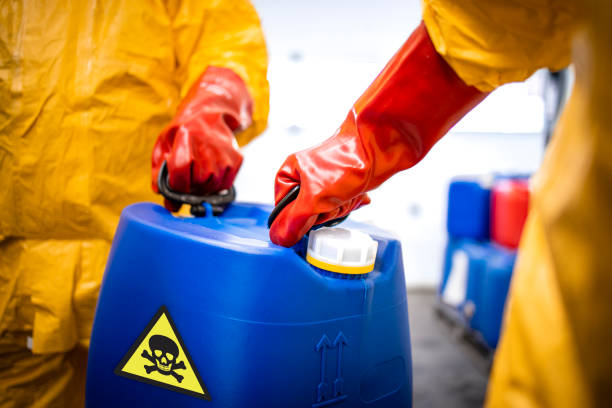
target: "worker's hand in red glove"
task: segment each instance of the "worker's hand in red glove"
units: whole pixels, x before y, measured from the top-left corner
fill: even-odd
[[[242,157],[233,133],[246,128],[252,123],[252,100],[242,79],[230,69],[210,66],[193,85],[181,103],[173,120],[159,135],[152,154],[152,189],[158,193],[157,177],[162,163],[167,162],[170,188],[179,192],[200,195],[212,194],[231,187],[242,162]],[[178,211],[181,205],[165,200],[165,207],[172,211]]]
[[[297,199],[286,206],[271,225],[270,236],[274,243],[285,246],[292,246],[315,225],[346,215],[360,206],[369,203],[366,192],[375,188],[395,173],[415,165],[454,124],[487,95],[464,83],[436,51],[427,33],[425,26],[421,23],[362,96],[357,101],[334,136],[317,146],[289,156],[277,173],[275,187],[275,200],[277,204],[295,185],[301,185]]]

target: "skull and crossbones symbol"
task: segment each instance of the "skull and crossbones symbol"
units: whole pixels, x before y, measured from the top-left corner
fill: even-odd
[[[187,369],[183,361],[179,362],[177,360],[179,353],[179,348],[173,340],[167,337],[160,335],[152,335],[149,340],[149,347],[152,353],[151,355],[147,349],[143,350],[141,356],[150,361],[154,365],[145,365],[144,367],[148,375],[149,374],[154,371],[156,371],[163,375],[172,375],[179,383],[183,381],[183,376],[175,372],[175,370],[182,369]]]

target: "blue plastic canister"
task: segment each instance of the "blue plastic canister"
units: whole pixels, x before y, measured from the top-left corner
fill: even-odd
[[[516,255],[516,251],[511,250],[489,242],[481,242],[463,239],[464,240],[450,240],[447,246],[445,257],[443,278],[439,291],[441,301],[455,307],[464,320],[467,327],[479,333],[487,345],[492,348],[496,347],[499,338],[505,303],[509,287]]]
[[[478,240],[485,240],[489,238],[490,222],[490,199],[491,189],[486,180],[474,177],[470,178],[465,177],[455,179],[450,183],[448,196],[447,230],[451,238],[466,238]]]
[[[143,203],[127,207],[122,214],[108,261],[97,308],[89,353],[86,400],[88,407],[313,407],[411,407],[411,356],[406,296],[400,244],[382,231],[346,221],[343,225],[367,232],[379,243],[373,271],[356,279],[342,279],[321,273],[293,249],[279,247],[269,242],[266,221],[271,207],[252,204],[232,204],[220,217],[182,218],[172,215],[160,206]]]
[[[439,295],[442,301],[456,308],[465,321],[466,325],[477,330],[481,325],[483,284],[486,266],[489,255],[489,245],[477,241],[466,239],[451,240],[447,245],[445,257],[443,278],[439,290]]]
[[[482,308],[480,316],[481,320],[481,324],[478,329],[487,344],[492,348],[496,347],[499,339],[504,312],[504,308],[511,280],[514,265],[516,257],[516,251],[493,244],[489,244],[489,258],[487,262],[482,289]]]

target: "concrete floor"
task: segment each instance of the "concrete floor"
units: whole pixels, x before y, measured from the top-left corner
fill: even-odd
[[[434,290],[416,289],[409,289],[408,294],[413,364],[413,382],[414,396],[413,400],[415,408],[443,407],[462,408],[482,407],[484,400],[488,376],[489,358],[464,340],[462,331],[452,327],[446,320],[440,318],[435,309],[436,298]]]

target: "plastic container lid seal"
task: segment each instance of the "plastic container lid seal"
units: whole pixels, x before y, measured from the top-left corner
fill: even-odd
[[[328,271],[345,274],[366,274],[373,270],[377,252],[378,242],[373,239],[367,234],[359,231],[343,228],[320,228],[309,233],[309,239],[306,259],[312,265],[321,269]]]

